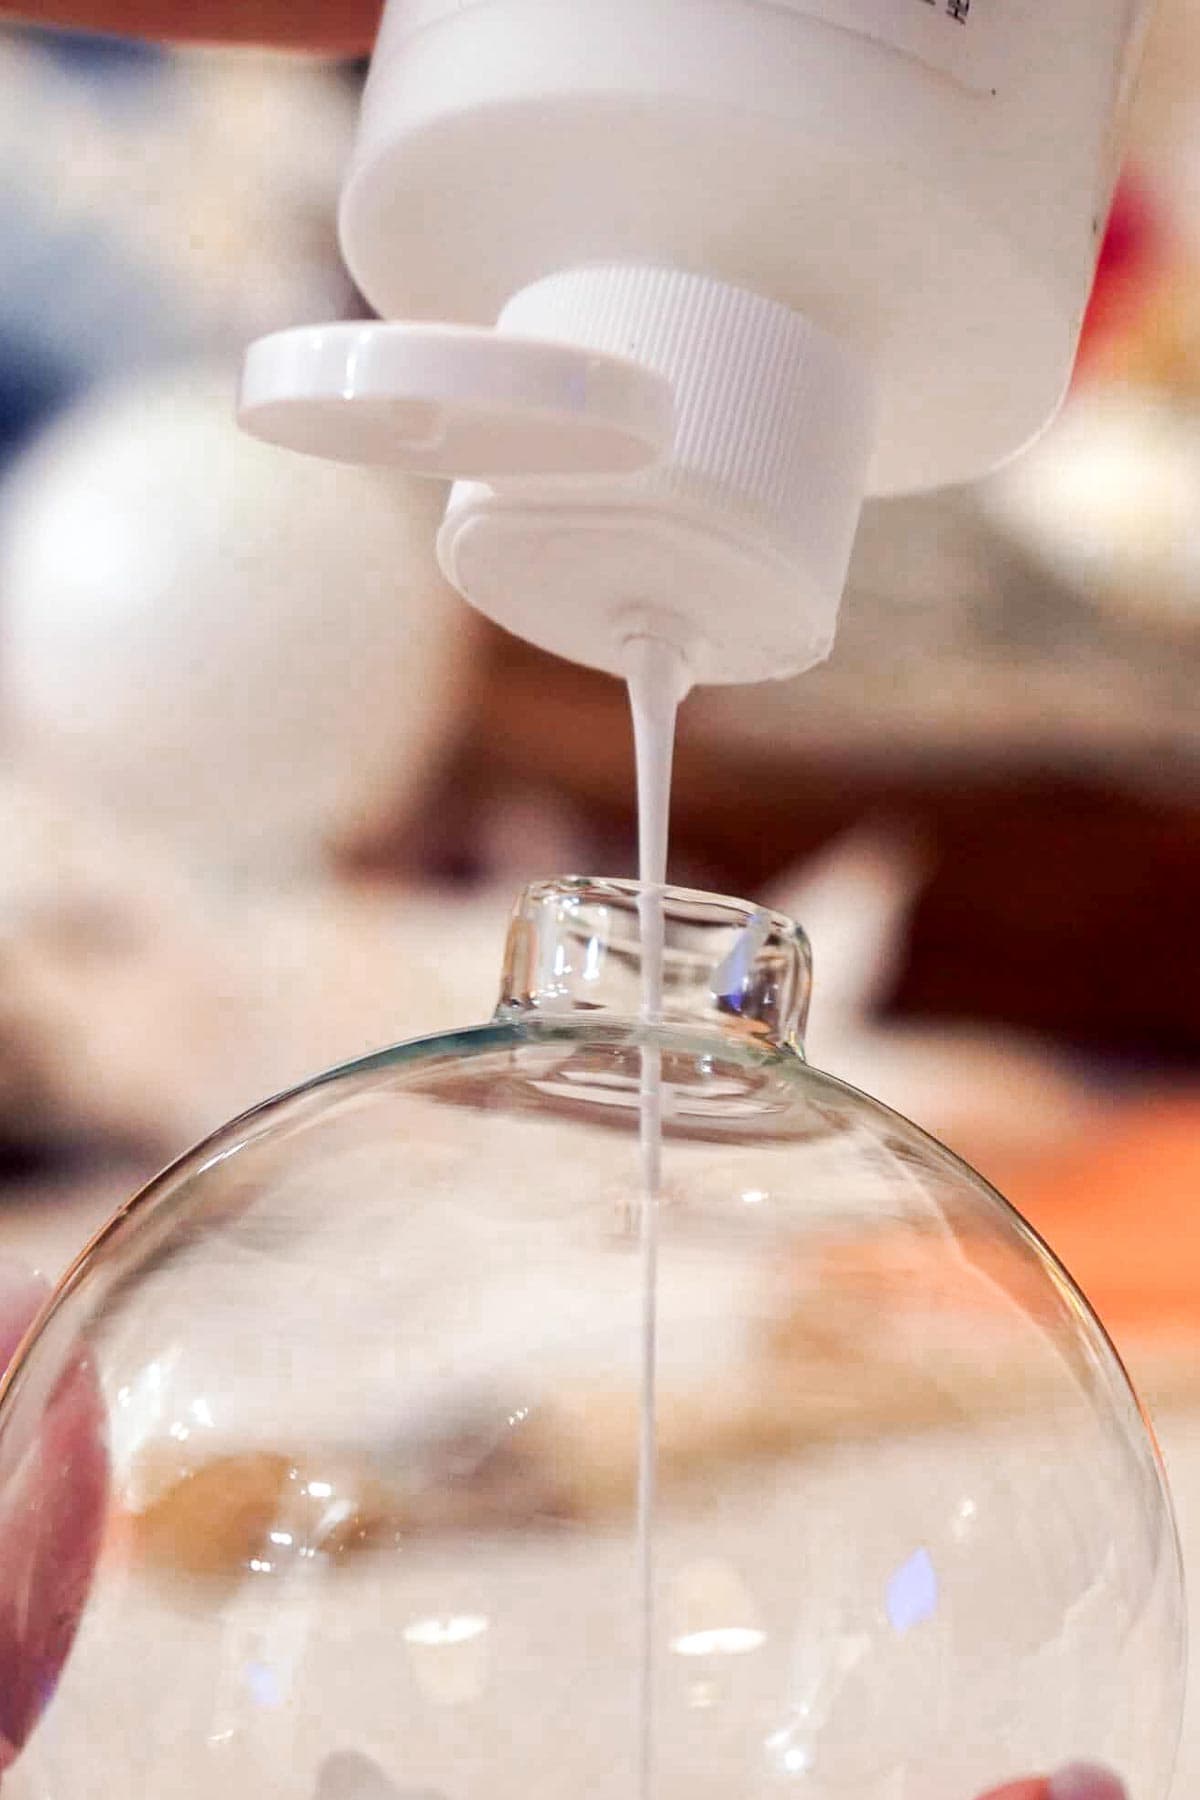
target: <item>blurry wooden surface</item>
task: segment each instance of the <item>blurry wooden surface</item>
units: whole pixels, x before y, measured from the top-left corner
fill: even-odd
[[[1139,1061],[1184,1061],[1200,1057],[1200,797],[1181,783],[1124,787],[1110,775],[979,756],[921,762],[790,753],[774,758],[756,746],[731,751],[690,729],[686,706],[681,717],[673,807],[672,875],[676,882],[757,896],[790,867],[851,826],[880,821],[914,834],[927,860],[930,881],[916,909],[909,955],[891,1002],[897,1015],[991,1020],[1051,1034],[1093,1055]],[[418,859],[440,874],[468,877],[481,821],[500,795],[513,789],[577,808],[593,874],[634,869],[633,768],[624,690],[616,681],[555,661],[497,633],[490,644],[488,675],[460,746],[421,820],[393,842],[378,842],[360,860],[377,869]]]

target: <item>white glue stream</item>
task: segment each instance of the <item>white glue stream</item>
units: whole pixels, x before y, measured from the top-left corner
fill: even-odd
[[[670,790],[677,708],[691,686],[686,663],[672,643],[644,635],[627,641],[624,656],[634,731],[637,780],[641,947],[641,1021],[650,1028],[662,1022],[664,942],[663,890],[666,880]],[[656,1483],[657,1236],[661,1180],[663,1104],[661,1049],[646,1041],[641,1048],[639,1112],[641,1195],[639,1232],[642,1261],[643,1306],[637,1535],[638,1579],[641,1598],[641,1634],[638,1678],[640,1800],[650,1800],[652,1786],[654,1574],[653,1529]]]

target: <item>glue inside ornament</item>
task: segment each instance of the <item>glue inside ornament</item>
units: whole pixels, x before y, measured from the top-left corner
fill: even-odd
[[[0,1517],[7,1513],[80,1353],[99,1393],[110,1466],[102,1545],[72,1648],[5,1783],[5,1800],[307,1799],[344,1790],[421,1796],[676,1800],[966,1800],[1007,1780],[1085,1760],[1114,1769],[1138,1800],[1165,1800],[1183,1677],[1176,1540],[1155,1448],[1119,1362],[1088,1306],[1044,1247],[984,1181],[913,1126],[803,1061],[810,956],[802,932],[784,917],[711,896],[667,892],[662,1025],[639,1024],[641,925],[634,883],[569,880],[529,888],[513,915],[498,1012],[487,1026],[396,1047],[324,1076],[231,1124],[153,1183],[80,1259],[10,1378],[0,1404]],[[637,1225],[640,1055],[649,1040],[661,1054],[665,1138],[655,1280],[649,1297]],[[651,1315],[655,1493],[649,1546],[636,1540]]]

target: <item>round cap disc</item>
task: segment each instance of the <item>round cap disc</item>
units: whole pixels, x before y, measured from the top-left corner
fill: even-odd
[[[389,466],[445,479],[620,475],[648,466],[671,447],[674,398],[669,380],[632,360],[570,344],[505,335],[491,330],[424,323],[362,322],[291,329],[260,339],[249,348],[244,364],[239,404],[239,423],[252,435],[286,448],[339,461]]]

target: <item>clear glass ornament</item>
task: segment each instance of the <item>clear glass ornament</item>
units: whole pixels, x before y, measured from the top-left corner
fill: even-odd
[[[1165,1800],[1178,1726],[1183,1669],[1181,1588],[1175,1535],[1155,1445],[1115,1353],[1085,1302],[1036,1236],[978,1176],[915,1127],[803,1061],[809,948],[791,921],[729,900],[667,892],[664,1022],[639,1024],[641,927],[634,883],[571,880],[529,888],[513,915],[499,1008],[491,1024],[366,1056],[236,1120],[150,1184],[82,1256],[17,1363],[0,1404],[0,1646],[26,1674],[0,1701],[0,1733],[15,1751],[3,1800],[540,1800],[777,1800],[969,1800],[1007,1780],[1087,1759],[1122,1775],[1134,1800]],[[668,1117],[650,1260],[637,1156],[641,1051],[658,1046]]]

